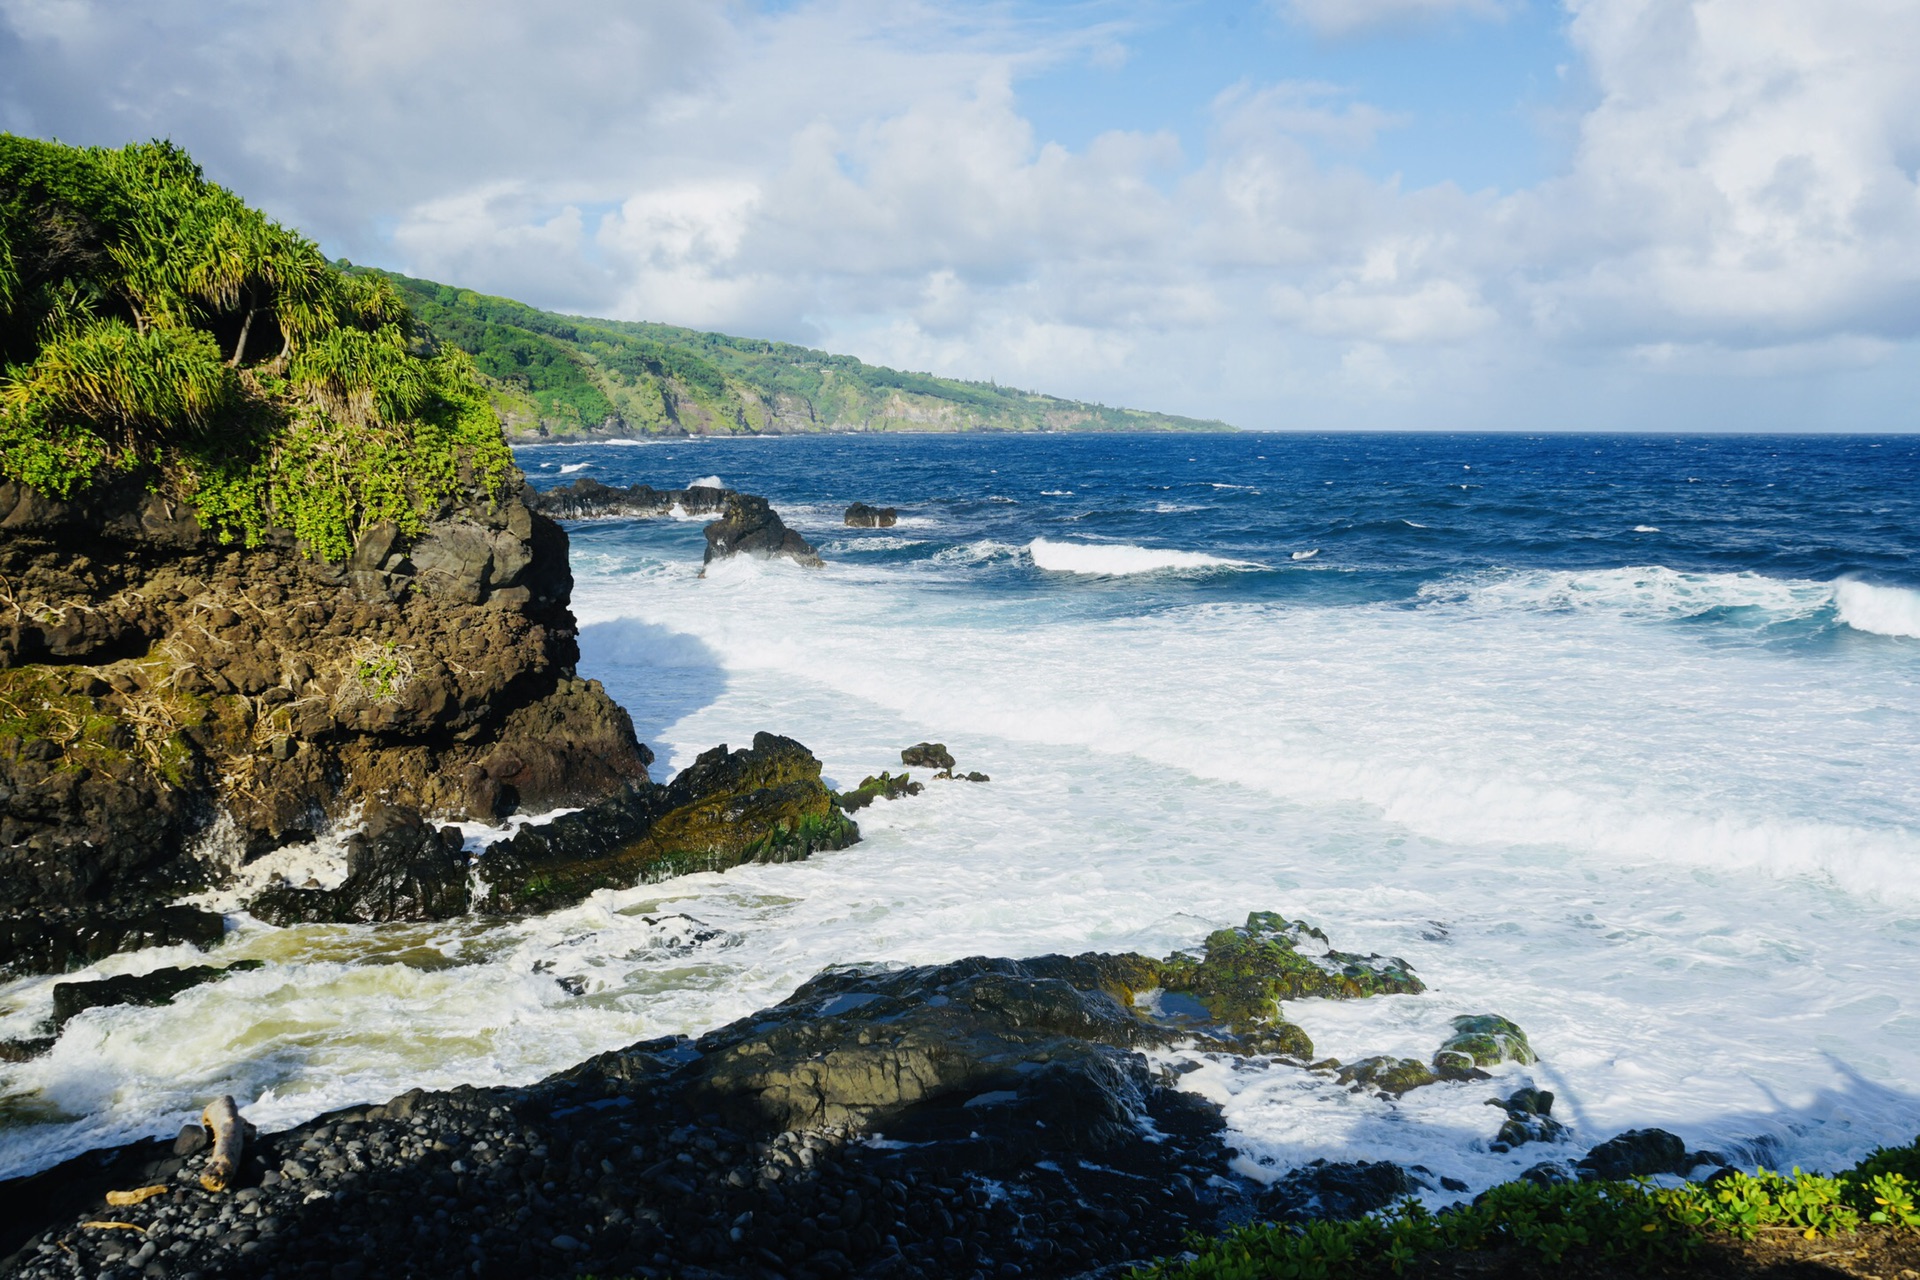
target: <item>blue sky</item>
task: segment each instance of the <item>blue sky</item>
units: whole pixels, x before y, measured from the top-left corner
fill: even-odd
[[[1646,430],[1912,430],[1920,419],[1920,7],[1907,0],[829,0],[582,0],[556,7],[497,0],[353,0],[265,5],[249,0],[0,0],[0,127],[86,143],[172,136],[222,181],[342,255],[559,309],[795,340],[887,363],[1265,427]]]
[[[1453,15],[1344,33],[1323,33],[1258,0],[1160,0],[1156,3],[1061,5],[1051,15],[1110,22],[1118,55],[1065,60],[1018,83],[1018,100],[1040,137],[1078,150],[1110,130],[1172,131],[1189,155],[1204,154],[1213,100],[1233,86],[1283,81],[1323,82],[1337,98],[1372,104],[1397,118],[1369,147],[1325,147],[1325,159],[1416,187],[1450,181],[1468,190],[1511,190],[1538,182],[1564,163],[1570,114],[1585,97],[1584,80],[1566,36],[1567,14],[1555,4],[1519,5],[1495,22]]]

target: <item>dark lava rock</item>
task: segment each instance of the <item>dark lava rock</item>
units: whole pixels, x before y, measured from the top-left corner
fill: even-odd
[[[1094,955],[962,960],[943,965],[834,967],[777,1005],[697,1039],[656,1039],[600,1056],[530,1087],[413,1092],[382,1105],[337,1112],[283,1133],[254,1136],[234,1194],[209,1196],[195,1182],[208,1155],[193,1142],[142,1144],[87,1156],[0,1189],[0,1251],[15,1251],[10,1274],[36,1279],[107,1274],[149,1243],[167,1275],[264,1277],[601,1275],[711,1277],[1083,1276],[1124,1261],[1176,1252],[1187,1231],[1214,1232],[1253,1215],[1256,1187],[1230,1172],[1218,1109],[1152,1069],[1140,1050],[1198,1039],[1233,1048],[1233,1031],[1167,983],[1223,992],[1235,965],[1258,989],[1232,1008],[1269,1007],[1273,967],[1247,964],[1240,949],[1216,945],[1204,956]],[[1268,1196],[1279,1214],[1359,1213],[1408,1193],[1420,1171],[1368,1165],[1319,1165],[1287,1175]],[[100,1218],[103,1191],[156,1184],[170,1191],[110,1215],[143,1229],[138,1240],[80,1225]],[[1259,913],[1231,936],[1284,951],[1311,932]],[[707,763],[711,772],[729,771],[732,752]]]
[[[814,852],[844,848],[858,840],[858,827],[841,811],[821,779],[820,763],[800,742],[760,732],[749,749],[731,751],[723,744],[702,754],[667,785],[633,786],[619,796],[546,824],[531,826],[488,849],[476,866],[481,885],[472,904],[479,911],[503,915],[549,910],[577,901],[602,888],[623,888],[694,870],[719,870],[743,863],[801,860]]]
[[[594,681],[580,680],[565,530],[527,505],[518,477],[453,494],[416,532],[378,521],[360,532],[344,563],[318,561],[289,530],[267,530],[254,546],[225,542],[198,524],[189,506],[133,476],[108,478],[67,500],[0,480],[0,580],[33,610],[0,608],[0,704],[10,708],[0,740],[0,912],[27,920],[27,932],[68,933],[64,912],[122,922],[212,883],[234,863],[312,836],[322,825],[373,799],[460,819],[592,802],[645,775],[646,756],[627,716]],[[71,950],[98,954],[102,939],[0,939],[0,956],[38,950],[30,968],[71,968]]]
[[[124,1005],[155,1006],[169,1003],[182,992],[232,973],[260,969],[264,963],[257,960],[242,960],[227,966],[201,966],[166,968],[139,975],[124,975],[92,980],[55,983],[52,991],[53,1023],[57,1029],[82,1012],[92,1008]]]
[[[798,534],[787,528],[765,498],[730,492],[726,497],[723,517],[706,526],[707,549],[704,558],[706,563],[731,556],[745,554],[767,558],[786,557],[806,567],[820,567],[823,563],[813,547]]]
[[[1295,1222],[1323,1219],[1348,1219],[1375,1212],[1430,1185],[1416,1173],[1391,1162],[1330,1162],[1318,1160],[1293,1170],[1269,1186],[1258,1200],[1259,1213],[1276,1221]]]
[[[855,502],[847,508],[844,514],[844,522],[846,526],[871,528],[892,527],[897,523],[897,509],[891,507],[877,508],[861,502]]]
[[[149,947],[187,944],[206,949],[218,943],[225,934],[224,916],[192,907],[164,906],[146,909],[53,911],[0,917],[0,969],[20,974],[69,972],[89,966],[114,954]]]
[[[247,905],[256,916],[278,925],[306,922],[347,923],[440,920],[464,914],[470,907],[469,859],[457,828],[437,829],[426,823],[417,811],[374,803],[365,812],[365,827],[347,840],[347,878],[333,890],[274,889],[257,896]]]
[[[731,490],[702,486],[678,490],[657,490],[641,483],[622,489],[584,476],[568,484],[542,490],[530,490],[527,500],[529,507],[556,520],[613,517],[661,517],[670,514],[677,505],[686,515],[720,514],[724,509]]]
[[[1518,1090],[1506,1099],[1489,1099],[1487,1104],[1501,1107],[1509,1116],[1490,1145],[1492,1151],[1504,1152],[1529,1142],[1556,1142],[1565,1140],[1568,1135],[1566,1127],[1549,1116],[1555,1095],[1550,1091],[1527,1087]]]
[[[955,767],[955,759],[942,743],[923,742],[902,750],[901,757],[903,765],[950,771]]]
[[[1677,1135],[1656,1128],[1626,1131],[1594,1147],[1578,1162],[1577,1171],[1582,1179],[1614,1180],[1658,1174],[1686,1175],[1691,1165],[1684,1143]]]
[[[907,774],[894,775],[884,772],[876,777],[870,776],[864,779],[856,789],[836,794],[836,801],[844,812],[851,813],[868,806],[876,799],[892,800],[904,796],[919,795],[924,789],[922,784],[912,781]]]

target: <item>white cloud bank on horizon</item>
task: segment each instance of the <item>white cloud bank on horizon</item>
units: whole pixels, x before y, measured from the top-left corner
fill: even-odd
[[[503,0],[267,6],[162,0],[133,11],[98,0],[0,0],[0,127],[88,142],[167,134],[191,148],[215,177],[351,255],[546,306],[805,341],[874,360],[1262,426],[1914,427],[1920,284],[1920,7],[1892,0],[1568,0],[1571,40],[1596,91],[1560,175],[1518,192],[1409,189],[1323,157],[1364,146],[1396,117],[1325,84],[1223,85],[1202,154],[1187,154],[1172,133],[1107,132],[1077,151],[1037,138],[1016,97],[1021,78],[1065,61],[1112,58],[1114,25],[1076,30],[935,3],[817,0],[774,15],[686,0],[535,11]],[[1474,0],[1350,0],[1370,21],[1495,10]],[[1290,0],[1305,21],[1331,0]]]

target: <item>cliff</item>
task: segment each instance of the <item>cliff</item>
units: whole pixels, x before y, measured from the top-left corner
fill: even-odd
[[[653,324],[554,314],[504,299],[390,273],[365,272],[392,284],[437,339],[472,356],[511,435],[527,439],[696,434],[850,432],[1228,431],[1226,423],[1076,401],[985,383],[896,370],[796,345]]]
[[[280,885],[257,900],[273,919],[434,919],[471,910],[532,911],[555,899],[543,883],[627,884],[677,866],[803,855],[857,839],[803,747],[774,737],[673,789],[653,785],[629,718],[595,682],[579,680],[565,531],[533,506],[472,362],[422,329],[387,280],[335,271],[310,241],[243,204],[168,143],[79,149],[0,134],[0,967],[62,971],[129,947],[219,940],[220,917],[173,904],[185,892],[222,883],[252,857],[364,816],[337,890]],[[432,824],[583,805],[594,815],[565,847],[529,851],[524,879],[477,903],[462,842]],[[699,816],[716,807],[750,815],[724,832]]]

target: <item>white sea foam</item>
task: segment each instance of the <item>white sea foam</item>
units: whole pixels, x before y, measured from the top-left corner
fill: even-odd
[[[1828,618],[1845,584],[1671,581],[1664,570],[1474,576],[1404,605],[1197,604],[1129,616],[1075,614],[1068,590],[1021,596],[963,589],[1023,549],[982,539],[906,564],[813,571],[734,559],[701,581],[698,562],[602,538],[575,560],[583,669],[634,711],[665,773],[710,746],[768,728],[806,741],[840,785],[892,764],[905,742],[940,739],[991,785],[932,784],[922,795],[861,811],[862,844],[800,863],[686,877],[521,923],[238,930],[212,959],[263,958],[268,967],[185,993],[173,1007],[89,1010],[47,1058],[0,1067],[15,1124],[0,1133],[0,1171],[21,1173],[98,1142],[170,1130],[212,1091],[233,1091],[268,1128],[414,1086],[525,1081],[648,1035],[696,1033],[775,1002],[831,962],[1189,947],[1258,907],[1316,920],[1343,949],[1405,956],[1431,988],[1422,996],[1288,1005],[1323,1054],[1429,1056],[1452,1015],[1499,1011],[1525,1026],[1543,1062],[1494,1081],[1548,1086],[1577,1139],[1551,1152],[1490,1153],[1492,1085],[1442,1085],[1388,1101],[1282,1065],[1205,1057],[1183,1083],[1220,1101],[1251,1173],[1319,1157],[1402,1159],[1482,1188],[1534,1159],[1571,1154],[1628,1126],[1661,1125],[1700,1145],[1826,1168],[1920,1130],[1920,1003],[1914,902],[1920,874],[1920,700],[1904,643],[1829,645],[1816,659],[1740,628],[1670,624],[1754,599],[1761,614]],[[36,981],[0,988],[0,1006],[24,1027],[51,996]],[[555,978],[580,977],[589,995],[570,997]]]
[[[689,481],[685,487],[690,489],[695,488],[724,489],[726,487],[722,479],[716,475],[709,475]]]
[[[1041,491],[1042,496],[1072,496],[1074,491],[1067,489],[1050,489]]]
[[[1038,538],[1028,544],[1027,551],[1037,567],[1050,571],[1103,576],[1119,576],[1170,571],[1183,572],[1234,568],[1258,568],[1250,563],[1196,552],[1142,547],[1130,544],[1106,544],[1074,543]]]
[[[594,465],[591,461],[585,462],[562,465],[558,470],[563,474],[569,474],[579,472],[588,469]]]
[[[1920,592],[1910,588],[1883,586],[1855,580],[1842,580],[1833,587],[1838,618],[1856,630],[1894,637],[1920,638]]]
[[[1847,579],[1831,582],[1774,578],[1752,573],[1691,573],[1654,565],[1601,570],[1495,572],[1423,587],[1422,595],[1432,601],[1464,601],[1478,607],[1537,610],[1598,610],[1641,619],[1691,618],[1717,611],[1749,611],[1769,622],[1811,619],[1827,615],[1855,630],[1892,637],[1920,638],[1920,591]]]
[[[1319,553],[1319,549],[1316,548],[1307,550],[1291,552],[1290,559],[1294,561],[1303,561],[1316,557]]]
[[[1662,530],[1655,526],[1641,524],[1634,527],[1633,531],[1637,533],[1658,533]]]

